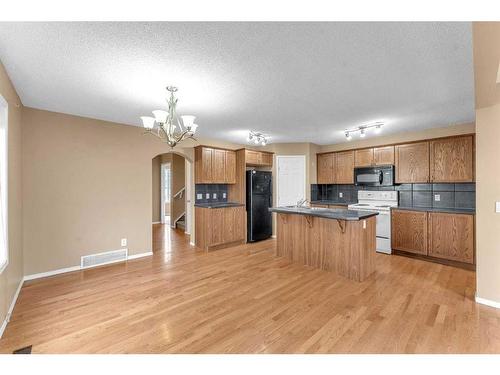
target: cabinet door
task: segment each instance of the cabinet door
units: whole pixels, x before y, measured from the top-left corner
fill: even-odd
[[[367,149],[355,150],[355,158],[354,156],[355,163],[355,167],[361,167],[372,166],[374,161],[374,152],[373,148],[369,148]]]
[[[226,154],[226,150],[214,149],[212,162],[212,166],[213,182],[216,183],[225,183],[225,170]]]
[[[396,183],[425,183],[429,182],[429,142],[420,142],[416,143],[401,145],[397,145],[395,149],[395,159]]]
[[[225,208],[218,208],[216,209],[210,209],[210,223],[205,223],[210,229],[210,233],[206,234],[209,239],[208,246],[213,246],[223,244],[225,239],[224,230],[224,220]]]
[[[246,160],[246,164],[255,165],[260,165],[261,163],[261,153],[257,151],[247,150],[245,152]]]
[[[377,165],[394,165],[394,146],[386,146],[382,147],[377,147],[373,149],[374,159],[374,164]]]
[[[261,155],[261,164],[264,166],[272,166],[273,164],[273,154],[268,153],[266,152],[262,152]]]
[[[225,152],[225,183],[231,184],[235,184],[236,182],[236,153],[233,151],[229,151],[229,150]]]
[[[430,142],[430,155],[431,181],[436,182],[471,182],[474,180],[473,165],[473,136],[466,136],[464,137],[458,137],[435,140]]]
[[[203,147],[201,151],[201,164],[200,183],[213,183],[213,157],[214,149],[210,148]]]
[[[428,256],[474,264],[474,215],[465,214],[429,213],[429,222],[430,242]]]
[[[245,236],[244,229],[245,231],[244,220],[244,207],[243,206],[239,207],[231,207],[222,209],[223,213],[223,229],[224,227],[223,239],[224,243],[229,243],[244,240]]]
[[[428,218],[427,212],[411,211],[397,210],[393,210],[391,215],[391,231],[392,247],[393,249],[400,250],[417,254],[427,255],[428,227],[427,229]]]
[[[335,161],[335,183],[340,184],[354,184],[354,151],[336,152]]]
[[[330,184],[335,182],[334,177],[335,154],[331,153],[326,154],[317,154],[317,184]]]

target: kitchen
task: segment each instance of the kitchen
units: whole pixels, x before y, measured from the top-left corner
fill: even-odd
[[[227,185],[207,184],[204,188],[217,192],[197,194],[197,198],[207,198],[196,202],[197,245],[207,251],[270,238],[272,234],[270,212],[275,212],[276,256],[287,256],[291,261],[339,273],[358,281],[363,280],[375,271],[374,262],[360,254],[373,252],[414,257],[425,260],[470,269],[475,269],[475,251],[474,247],[475,219],[474,133],[466,133],[451,136],[417,139],[410,141],[336,151],[317,152],[316,157],[317,184],[310,184],[310,201],[304,199],[293,207],[273,207],[272,190],[270,177],[273,164],[273,153],[248,149],[223,151],[234,154],[223,168],[217,166],[217,150],[210,156],[204,147],[199,147],[198,160],[205,174],[214,175],[222,170],[232,175]],[[377,223],[373,241],[367,240],[362,250],[350,249],[356,241],[348,240],[323,241],[319,249],[314,241],[308,242],[305,232],[298,236],[301,243],[298,250],[291,249],[296,242],[288,237],[297,235],[297,225],[314,226],[322,221],[339,223],[340,234],[344,233],[346,227],[359,220],[362,230],[356,237],[366,229],[371,217]],[[332,264],[333,260],[324,262],[327,256],[337,259],[332,250],[338,242],[346,253],[360,251],[359,259],[368,259],[366,263],[353,265],[351,272],[345,271],[347,265]],[[252,202],[252,195],[248,193],[252,184],[252,173],[267,173],[265,184],[269,185],[268,192],[258,205]],[[293,214],[303,216],[301,224],[289,219]],[[307,254],[312,252],[320,254],[314,262]],[[260,236],[252,232],[252,227],[259,227]],[[204,185],[197,185],[197,191],[202,191]],[[213,181],[225,182],[223,176]],[[207,183],[208,177],[199,180]],[[311,236],[321,236],[322,231]],[[329,234],[336,231],[330,228]]]

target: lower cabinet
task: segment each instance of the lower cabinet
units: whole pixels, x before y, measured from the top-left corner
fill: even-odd
[[[428,228],[427,230],[428,221],[427,212],[398,210],[392,210],[391,227],[391,234],[392,248],[398,250],[409,252],[422,255],[427,255],[428,235]]]
[[[430,213],[429,214],[429,256],[444,259],[457,261],[472,264],[474,263],[474,216],[469,214]]]
[[[474,215],[470,214],[462,214],[418,211],[398,210],[396,209],[392,211],[391,223],[392,229],[391,237],[392,239],[392,249],[444,260],[470,264],[475,264],[474,239]]]
[[[245,227],[245,206],[239,206],[237,207],[209,208],[199,207],[195,207],[195,238],[196,246],[206,250],[222,248],[245,242],[246,238]]]

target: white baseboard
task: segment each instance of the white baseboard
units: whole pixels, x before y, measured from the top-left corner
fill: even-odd
[[[129,255],[127,258],[127,260],[131,260],[153,255],[153,252],[151,251],[147,252],[146,252],[138,254]]]
[[[13,311],[19,295],[24,282],[24,277],[20,282],[15,294],[11,302],[10,306],[8,310],[5,318],[0,328],[0,338],[1,338],[4,332],[9,321]]]
[[[272,235],[271,238],[276,238],[276,235]]]
[[[74,266],[66,268],[59,269],[35,274],[28,275],[24,277],[24,281],[27,281],[42,278],[56,275],[64,273],[72,272],[74,271],[81,270],[81,266],[79,264],[78,266]]]
[[[190,245],[192,246],[196,246],[194,242],[190,241]]]
[[[152,224],[161,224],[161,221],[154,221],[156,222],[152,222]]]
[[[500,302],[495,301],[487,299],[480,297],[477,296],[477,292],[475,296],[475,301],[478,303],[492,307],[500,309]]]

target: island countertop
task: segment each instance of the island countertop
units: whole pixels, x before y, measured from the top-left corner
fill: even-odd
[[[371,217],[378,215],[378,212],[374,211],[361,211],[357,210],[337,209],[323,208],[315,207],[311,208],[307,207],[284,206],[282,207],[275,207],[269,208],[269,212],[273,212],[287,214],[293,214],[313,216],[322,218],[331,219],[350,221],[357,221],[364,220]]]

